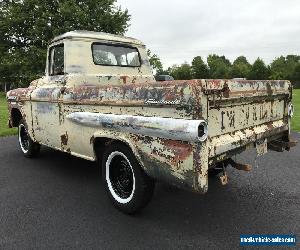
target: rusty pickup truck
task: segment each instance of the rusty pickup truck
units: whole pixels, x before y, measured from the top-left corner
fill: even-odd
[[[218,174],[223,185],[227,182],[226,166],[230,166],[243,170],[250,170],[250,165],[235,162],[232,157],[250,148],[256,148],[259,155],[271,150],[280,151],[288,150],[297,143],[290,138],[290,121],[293,111],[291,100],[292,96],[292,87],[290,82],[285,80],[267,81],[201,79],[155,82],[144,45],[141,41],[132,38],[102,33],[83,31],[71,31],[55,38],[51,42],[48,50],[45,76],[32,82],[29,87],[11,90],[7,94],[10,127],[18,127],[18,136],[20,148],[26,157],[35,157],[43,145],[92,161],[98,162],[101,167],[104,185],[108,195],[114,205],[123,212],[131,214],[141,210],[151,199],[156,181],[163,181],[184,189],[204,194],[208,189],[208,173]]]

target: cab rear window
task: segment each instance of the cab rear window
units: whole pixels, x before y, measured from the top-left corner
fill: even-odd
[[[93,60],[96,65],[119,66],[126,67],[138,67],[141,65],[140,60],[140,56],[138,51],[137,48],[127,46],[119,45],[113,45],[94,43],[93,45],[92,43],[92,48]]]

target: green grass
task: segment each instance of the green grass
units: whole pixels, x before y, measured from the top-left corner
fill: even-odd
[[[293,92],[293,99],[294,111],[294,115],[292,119],[292,123],[291,124],[292,130],[300,132],[300,89],[294,89]]]
[[[4,136],[13,135],[17,133],[17,129],[15,128],[8,128],[7,124],[8,118],[8,113],[7,102],[5,97],[5,93],[1,92],[0,93],[0,136]]]
[[[7,124],[8,116],[7,101],[6,103],[5,93],[1,92],[0,93],[0,136],[2,136],[13,135],[17,133],[17,129],[15,128],[8,128]],[[300,132],[300,89],[294,89],[293,92],[293,103],[295,111],[294,110],[294,115],[293,117],[291,127],[292,125],[292,130]]]

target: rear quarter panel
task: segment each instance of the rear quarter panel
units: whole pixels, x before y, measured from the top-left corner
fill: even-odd
[[[133,83],[124,85],[110,86],[103,86],[99,85],[93,86],[79,85],[72,87],[67,87],[63,98],[63,106],[65,134],[68,134],[68,141],[65,150],[73,154],[86,156],[90,158],[95,158],[93,146],[93,141],[99,137],[105,137],[123,141],[129,145],[139,160],[145,171],[151,176],[157,179],[166,181],[173,184],[187,189],[205,192],[207,188],[207,148],[205,143],[186,142],[161,138],[154,136],[148,136],[141,133],[131,133],[124,130],[117,130],[106,127],[105,129],[95,126],[79,124],[74,122],[68,118],[70,114],[78,112],[86,112],[119,115],[130,115],[135,116],[194,120],[207,118],[207,98],[201,93],[202,83],[201,79],[193,81],[183,81],[161,82],[137,84]],[[153,100],[160,101],[154,104]]]

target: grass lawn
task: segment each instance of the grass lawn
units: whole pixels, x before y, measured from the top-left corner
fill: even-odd
[[[11,129],[7,127],[8,114],[7,109],[7,105],[5,95],[5,93],[1,92],[0,93],[0,136],[2,136],[13,135],[17,133],[17,129],[13,128]],[[292,121],[292,130],[300,132],[300,89],[294,89],[293,92],[293,102],[295,110],[294,115]]]
[[[300,89],[294,89],[293,92],[293,97],[294,113],[294,117],[293,115],[291,126],[292,126],[292,130],[300,132]]]
[[[17,133],[17,129],[15,128],[8,128],[7,124],[8,118],[8,112],[6,99],[5,94],[6,93],[0,92],[0,136],[2,136],[13,135]]]

